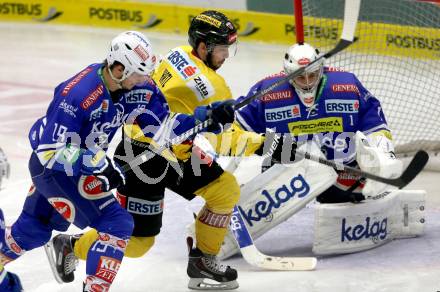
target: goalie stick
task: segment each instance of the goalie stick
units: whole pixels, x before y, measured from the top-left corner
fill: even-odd
[[[427,152],[423,150],[418,150],[406,168],[398,178],[391,178],[383,177],[346,165],[320,157],[315,156],[307,152],[295,151],[295,160],[305,158],[331,167],[337,170],[342,170],[348,173],[351,173],[366,178],[381,182],[390,185],[398,187],[400,189],[407,185],[421,172],[429,160],[429,156]],[[279,145],[282,139],[282,135],[274,132],[269,129],[266,133],[266,138],[271,142],[266,153],[261,156],[268,157],[272,156],[274,151]]]
[[[254,266],[265,269],[273,270],[296,271],[301,271],[314,270],[318,260],[314,257],[279,257],[267,255],[260,252],[255,245],[249,231],[246,226],[237,206],[234,206],[229,225],[231,231],[245,261]],[[230,172],[234,172],[238,166],[238,162],[233,158],[225,168]]]
[[[390,185],[398,187],[400,189],[404,187],[410,183],[423,169],[429,159],[428,153],[420,149],[415,155],[407,167],[398,178],[389,178],[381,177],[371,173],[365,172],[359,169],[334,162],[321,157],[314,156],[309,153],[303,153],[299,152],[295,153],[300,157],[303,157],[320,163],[328,166],[364,177]]]
[[[275,270],[302,271],[311,270],[315,269],[318,260],[314,257],[278,257],[266,255],[260,252],[253,243],[253,240],[238,210],[237,206],[234,206],[233,212],[231,217],[230,228],[239,247],[244,259],[251,265],[266,269]]]
[[[255,245],[249,231],[246,226],[237,206],[234,206],[233,212],[231,218],[230,225],[230,229],[240,249],[243,258],[251,265],[266,269],[273,270],[303,271],[315,269],[317,262],[316,257],[277,257],[264,254],[259,251]],[[333,167],[342,167],[349,172],[353,172],[365,177],[369,178],[402,188],[411,182],[424,167],[428,160],[428,154],[424,151],[418,151],[405,170],[399,178],[389,179],[370,174],[354,168],[337,164],[335,162],[313,156],[308,153],[302,153],[306,159],[308,159]],[[228,170],[233,171],[239,165],[234,161],[228,165]]]

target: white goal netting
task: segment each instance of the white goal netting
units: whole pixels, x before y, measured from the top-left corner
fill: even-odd
[[[355,73],[368,90],[382,102],[383,108],[394,137],[397,152],[408,153],[421,149],[436,152],[440,152],[440,5],[418,1],[390,0],[363,1],[355,35],[360,39],[350,49],[328,60],[327,64]],[[335,45],[341,33],[344,2],[343,0],[303,0],[305,41],[325,51]]]

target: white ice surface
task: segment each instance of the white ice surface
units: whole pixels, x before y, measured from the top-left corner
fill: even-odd
[[[0,145],[7,154],[12,166],[11,176],[0,192],[0,207],[5,213],[7,224],[12,224],[19,214],[30,184],[30,179],[27,169],[27,162],[30,152],[27,136],[28,130],[35,119],[43,114],[51,98],[51,93],[56,85],[91,63],[103,61],[109,41],[119,30],[77,28],[62,26],[57,27],[42,25],[8,24],[1,23],[0,28]],[[359,291],[408,292],[421,291],[434,292],[440,290],[440,195],[435,182],[440,180],[440,173],[424,172],[409,187],[415,189],[424,189],[428,191],[426,234],[420,238],[397,240],[373,250],[350,255],[319,258],[317,270],[309,272],[280,272],[266,271],[250,266],[238,255],[226,262],[239,270],[240,291],[319,291],[332,292]],[[196,200],[190,203],[170,192],[166,197],[163,229],[155,245],[147,255],[139,259],[125,259],[111,291],[187,291],[185,227],[192,219],[192,212],[197,211],[202,201]],[[235,96],[245,94],[252,84],[264,76],[280,71],[285,46],[275,46],[241,43],[237,56],[227,62],[219,72],[228,81]],[[307,208],[256,241],[256,245],[264,253],[281,256],[311,256],[312,229],[313,221],[311,208]],[[19,274],[26,291],[80,291],[85,273],[85,263],[81,262],[76,273],[77,279],[71,284],[59,285],[54,281],[42,247],[29,252],[18,260],[8,265],[7,269]],[[146,32],[150,37],[157,52],[164,54],[171,48],[186,43],[186,38]],[[73,226],[69,232],[78,232]]]

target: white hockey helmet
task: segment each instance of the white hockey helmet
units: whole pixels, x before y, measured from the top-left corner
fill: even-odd
[[[156,57],[153,52],[151,44],[148,38],[140,32],[134,31],[127,31],[118,35],[112,40],[110,50],[106,59],[109,67],[115,63],[116,61],[120,63],[124,66],[124,70],[122,78],[114,81],[121,82],[133,73],[136,73],[143,76],[150,75],[154,69],[156,64]]]
[[[312,106],[314,104],[318,85],[321,79],[323,72],[323,62],[319,62],[309,70],[308,70],[303,74],[292,79],[290,82],[295,89],[304,105],[308,107]],[[288,48],[284,58],[284,71],[288,74],[293,72],[307,65],[315,60],[319,57],[319,51],[307,43],[296,44]]]

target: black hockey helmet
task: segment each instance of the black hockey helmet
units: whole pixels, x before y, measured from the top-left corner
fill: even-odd
[[[230,20],[222,13],[213,10],[203,12],[192,19],[188,32],[189,38],[189,43],[195,50],[199,43],[203,41],[208,45],[231,45],[237,40],[237,30]]]

